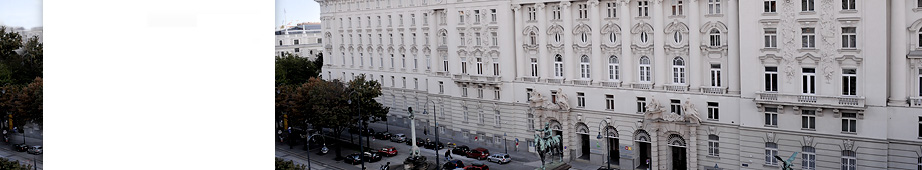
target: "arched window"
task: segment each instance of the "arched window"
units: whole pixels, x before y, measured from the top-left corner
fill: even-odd
[[[918,43],[919,41],[919,47],[922,47],[922,28],[920,28],[918,32],[917,30],[917,33],[919,38]],[[922,4],[921,2],[920,4]]]
[[[589,38],[587,33],[583,32],[582,34],[581,32],[581,42],[585,43],[589,41],[588,40]]]
[[[613,32],[611,33],[609,33],[609,40],[611,43],[615,43],[617,41],[617,37],[615,33]]]
[[[555,33],[555,42],[559,43],[559,41],[560,43],[562,39],[561,38],[561,34],[557,33]]]
[[[720,31],[719,31],[715,28],[710,31],[710,46],[717,47],[717,46],[721,46]]]
[[[680,32],[676,31],[675,33],[674,31],[674,37],[675,43],[681,43],[683,38]]]
[[[537,36],[535,32],[530,32],[529,34],[530,40],[530,44],[533,45],[537,45]]]
[[[685,64],[684,60],[680,57],[675,57],[673,61],[673,83],[676,84],[685,84]]]
[[[620,79],[619,74],[619,62],[618,57],[617,57],[613,55],[609,57],[609,62],[608,66],[609,72],[609,79],[612,80],[618,80]]]
[[[555,72],[554,76],[560,78],[558,77],[563,77],[563,65],[562,58],[560,54],[558,54],[555,56],[554,63],[554,68]]]
[[[647,37],[647,33],[645,32],[641,32],[640,35],[640,39],[642,43],[646,43],[648,41]]]
[[[589,65],[590,61],[588,56],[584,55],[583,55],[580,60],[580,64],[581,78],[587,79],[590,78],[590,69]]]
[[[639,71],[640,75],[639,77],[641,82],[650,82],[651,80],[651,64],[650,60],[647,56],[643,56],[640,58]]]
[[[444,32],[440,35],[442,40],[441,43],[443,45],[447,45],[448,40],[447,39],[447,33]]]

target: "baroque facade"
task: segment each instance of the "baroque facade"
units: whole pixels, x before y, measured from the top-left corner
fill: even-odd
[[[284,52],[287,53],[296,54],[303,57],[307,57],[312,60],[315,58],[315,54],[321,53],[323,48],[322,45],[323,41],[321,31],[321,23],[302,23],[295,26],[275,31],[275,36],[276,40],[275,47],[276,55],[280,55]]]
[[[618,168],[690,169],[778,169],[781,163],[772,156],[788,157],[795,152],[800,152],[794,162],[797,169],[922,169],[922,2],[915,0],[873,1],[869,0],[625,0],[552,1],[520,0],[314,0],[320,2],[325,63],[322,78],[347,80],[359,75],[381,82],[385,93],[378,100],[392,109],[390,115],[396,118],[406,117],[406,107],[429,109],[439,118],[420,116],[418,126],[432,130],[436,118],[440,122],[437,132],[453,140],[464,140],[502,146],[505,139],[517,139],[532,151],[534,130],[547,124],[563,137],[564,159],[604,165],[607,160]]]

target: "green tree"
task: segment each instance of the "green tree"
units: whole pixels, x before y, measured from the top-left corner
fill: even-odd
[[[320,76],[322,65],[322,53],[319,53],[314,61],[309,60],[308,58],[299,56],[299,55],[285,52],[276,57],[275,67],[276,85],[299,85],[305,83],[311,78]]]
[[[2,64],[0,72],[0,85],[14,84],[19,85],[24,85],[32,82],[37,77],[42,77],[43,73],[43,44],[39,41],[37,36],[30,37],[23,43],[23,38],[20,34],[10,31],[8,32],[6,27],[0,27],[0,60]]]
[[[298,96],[301,106],[310,108],[310,110],[305,112],[305,116],[308,117],[307,122],[318,128],[328,128],[332,130],[333,136],[339,139],[341,133],[350,127],[353,127],[357,117],[350,115],[347,95],[345,91],[345,87],[343,83],[338,80],[329,81],[325,81],[318,78],[311,78],[309,82],[304,84],[299,90],[300,94]],[[341,149],[340,145],[336,145],[336,157],[341,157]]]
[[[275,169],[276,170],[305,170],[307,167],[305,165],[301,164],[297,164],[292,161],[289,160],[287,161],[281,158],[277,157],[276,156]]]
[[[7,158],[0,158],[0,169],[7,170],[32,170],[33,168],[33,166],[32,165],[24,164],[18,161],[11,160]]]
[[[385,107],[374,99],[382,95],[381,86],[380,82],[367,80],[364,73],[354,77],[348,84],[346,91],[354,91],[350,97],[348,98],[354,101],[351,108],[353,113],[350,115],[358,116],[363,125],[367,126],[367,123],[380,121],[385,119],[388,112],[389,112],[389,108]]]

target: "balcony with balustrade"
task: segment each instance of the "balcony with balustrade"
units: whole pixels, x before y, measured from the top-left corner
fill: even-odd
[[[565,80],[564,78],[547,78],[549,79],[545,79],[547,83],[552,84],[563,84]]]
[[[664,89],[667,91],[679,92],[683,92],[688,91],[689,86],[685,84],[668,84],[664,86]]]
[[[539,82],[539,79],[541,78],[535,77],[522,77],[521,76],[520,81],[526,82],[535,83]]]
[[[918,96],[914,97],[909,97],[908,101],[910,105],[910,107],[922,107],[922,97]]]
[[[641,82],[637,83],[631,84],[631,88],[638,89],[642,89],[649,90],[653,89],[653,84],[649,82]]]
[[[612,88],[616,88],[621,87],[621,82],[619,81],[608,81],[604,82],[599,82],[599,86]]]
[[[860,96],[828,96],[805,94],[788,94],[772,92],[756,92],[756,96],[755,101],[758,103],[781,105],[804,106],[813,107],[829,108],[848,109],[865,109],[865,98]]]
[[[452,75],[452,80],[456,82],[468,83],[485,84],[494,85],[501,84],[501,77],[497,76],[472,75],[464,74],[454,74],[456,75]]]
[[[726,94],[727,88],[728,87],[700,87],[700,91],[701,93],[712,94]]]
[[[592,80],[572,80],[571,79],[570,84],[575,85],[584,86],[588,86],[592,84]]]

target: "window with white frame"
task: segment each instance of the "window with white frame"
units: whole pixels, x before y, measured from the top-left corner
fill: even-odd
[[[802,93],[805,94],[815,94],[815,68],[802,68]]]
[[[719,104],[716,102],[708,102],[708,119],[715,120],[719,120]]]
[[[584,108],[585,106],[585,94],[582,92],[577,92],[577,107],[580,108]]]
[[[443,66],[443,70],[444,72],[448,72],[449,70],[449,61],[446,55],[444,55],[442,56]]]
[[[498,87],[494,87],[494,100],[499,100],[500,98],[500,88]]]
[[[496,32],[491,32],[492,44],[492,46],[498,46],[498,37]]]
[[[402,68],[406,68],[406,59],[405,55],[402,55],[401,58]]]
[[[609,80],[616,81],[620,79],[619,74],[619,62],[618,57],[617,57],[613,55],[609,57],[608,69],[609,71]]]
[[[922,138],[922,116],[918,117],[918,137],[921,138]]]
[[[849,96],[855,96],[857,91],[857,80],[856,69],[843,69],[842,76],[842,95]]]
[[[496,9],[490,9],[491,15],[491,22],[496,22],[497,20],[497,14]]]
[[[413,78],[414,82],[414,89],[418,89],[419,85],[418,87],[418,78]]]
[[[478,58],[480,57],[476,58],[476,62],[477,72],[478,75],[482,75],[483,73],[483,63],[482,58]]]
[[[495,115],[494,122],[494,126],[498,127],[501,126],[501,118],[500,111],[498,110],[494,110],[494,117]]]
[[[814,11],[814,0],[802,0],[801,6],[802,8],[801,12],[802,11]]]
[[[527,116],[527,126],[529,129],[529,131],[533,129],[535,129],[534,116],[534,114],[532,113],[528,113]]]
[[[801,110],[802,114],[801,113],[802,119],[802,129],[805,130],[815,130],[816,124],[816,110]]]
[[[440,18],[441,25],[442,24],[446,24],[447,22],[447,13],[444,11],[442,11],[439,16]]]
[[[606,3],[606,7],[607,17],[610,18],[615,18],[617,15],[617,9],[616,11],[617,3],[615,2],[608,2]]]
[[[849,133],[856,133],[857,131],[857,113],[853,113],[843,112],[842,115],[842,132]]]
[[[849,150],[844,150],[842,151],[841,164],[841,169],[844,170],[856,170],[857,164],[857,154],[855,151]]]
[[[427,71],[431,69],[431,57],[430,55],[426,55],[426,69]]]
[[[529,33],[530,43],[528,44],[533,45],[537,45],[537,34],[535,32],[531,32]]]
[[[556,43],[560,43],[562,40],[561,34],[559,33],[555,33],[554,36],[554,40]]]
[[[535,7],[527,7],[526,10],[527,8],[528,21],[535,21],[536,19],[536,11]]]
[[[467,106],[462,106],[463,114],[463,118],[466,123],[469,119],[468,108]]]
[[[646,102],[645,97],[637,97],[637,102],[636,100],[637,106],[637,113],[645,113],[646,111]]]
[[[443,81],[439,81],[438,83],[439,89],[439,94],[444,94],[444,83]]]
[[[765,67],[765,74],[764,78],[765,82],[765,91],[768,92],[777,92],[778,86],[778,76],[777,67]]]
[[[587,43],[590,37],[589,36],[587,32],[582,32],[581,35],[581,42],[586,43]]]
[[[842,0],[842,9],[845,10],[856,10],[856,0]]]
[[[563,63],[562,58],[560,54],[557,54],[554,59],[554,76],[558,78],[563,77]]]
[[[391,76],[390,79],[391,77],[391,87],[395,87],[395,81],[396,83],[395,78],[395,76]]]
[[[683,0],[673,0],[672,3],[672,15],[674,16],[679,15],[683,15]]]
[[[475,19],[474,23],[480,23],[480,10],[474,10],[474,13]]]
[[[764,7],[764,11],[762,12],[769,13],[775,13],[776,11],[776,0],[765,0],[763,4]]]
[[[778,109],[776,108],[770,107],[766,107],[765,109],[765,113],[764,122],[765,126],[777,127],[778,119]]]
[[[673,63],[672,69],[673,73],[673,83],[676,84],[684,84],[686,83],[685,78],[685,62],[683,58],[679,57],[675,57],[672,63]]]
[[[651,80],[651,63],[650,59],[646,56],[642,56],[640,59],[639,70],[639,78],[640,82],[650,82]]]
[[[767,48],[777,48],[777,32],[776,28],[765,28],[764,31],[764,47]]]
[[[530,88],[526,88],[526,99],[527,101],[531,101],[531,100],[533,89]]]
[[[462,57],[460,62],[462,74],[466,74],[468,73],[467,70],[467,61],[466,57]]]
[[[719,156],[719,137],[716,135],[712,134],[708,136],[708,156]]]
[[[477,46],[481,46],[481,41],[482,43],[480,33],[475,33],[475,41]]]
[[[399,21],[398,19],[399,23],[397,24],[401,26],[404,24],[404,20],[402,19],[404,19],[402,14],[398,15],[398,17]]]
[[[858,46],[856,46],[857,42],[857,38],[856,27],[842,27],[842,48],[850,49],[854,49]]]
[[[609,34],[609,42],[611,43],[615,43],[617,41],[617,37],[616,33],[612,32],[610,33]]]
[[[364,66],[364,57],[363,53],[360,53],[360,66]]]
[[[801,151],[802,159],[802,166],[803,170],[815,170],[816,168],[816,152],[814,147],[810,146],[802,146],[802,153]]]
[[[391,54],[390,61],[390,68],[395,68],[395,58],[393,54]]]
[[[552,16],[551,14],[553,20],[560,20],[561,18],[561,6],[559,5],[555,5],[551,7],[552,12]]]
[[[639,36],[640,36],[640,39],[642,43],[646,43],[648,40],[648,36],[646,32],[641,32]]]
[[[537,77],[538,75],[538,68],[537,59],[535,58],[531,58],[530,66],[531,70],[531,76],[533,77]],[[920,80],[922,80],[922,76],[920,76]]]
[[[766,142],[765,145],[765,164],[768,165],[773,165],[777,166],[778,164],[778,160],[774,158],[777,154],[778,156],[778,147],[777,143],[773,142]]]
[[[580,60],[580,72],[581,78],[588,79],[590,78],[590,74],[589,57],[585,55],[583,55]]]
[[[467,89],[467,85],[462,85],[461,92],[462,90],[462,97],[466,97],[468,96],[467,93],[468,95],[467,91],[468,93]]]
[[[674,99],[670,100],[670,111],[678,115],[682,115],[682,110],[681,101],[679,100]]]
[[[406,84],[407,81],[405,80],[407,80],[406,77],[402,77],[402,88],[406,88],[407,87]]]
[[[674,42],[677,43],[681,43],[683,38],[681,33],[679,31],[675,31],[674,34]]]
[[[424,25],[428,25],[428,13],[423,13],[423,23]]]
[[[918,39],[918,43],[919,47],[922,47],[922,28],[920,28],[917,32]]]
[[[719,64],[711,64],[710,67],[710,85],[713,87],[721,87],[721,65]]]
[[[720,0],[708,0],[709,14],[720,14],[721,12],[721,4]]]
[[[459,23],[464,23],[464,11],[458,11],[459,15]]]
[[[459,33],[460,42],[459,42],[461,46],[464,46],[466,42],[465,39],[466,39],[465,34],[466,33]]]
[[[811,27],[806,27],[801,29],[802,31],[802,47],[805,48],[815,48],[815,28]]]
[[[638,16],[643,17],[650,16],[648,15],[649,11],[649,1],[641,0],[643,1],[638,1]]]
[[[709,34],[710,40],[710,46],[715,47],[721,46],[721,44],[720,31],[715,28],[716,29],[712,29]]]
[[[578,18],[581,19],[587,19],[588,17],[588,4],[582,3],[577,5],[578,7]]]
[[[611,95],[605,94],[606,98],[605,103],[606,101],[606,110],[614,110],[615,105],[614,96],[615,95]]]
[[[483,98],[484,94],[483,86],[477,86],[478,95],[477,98]]]
[[[499,69],[500,64],[499,63],[498,58],[494,58],[492,63],[493,65],[493,74],[494,76],[498,76],[500,72],[500,67]]]

